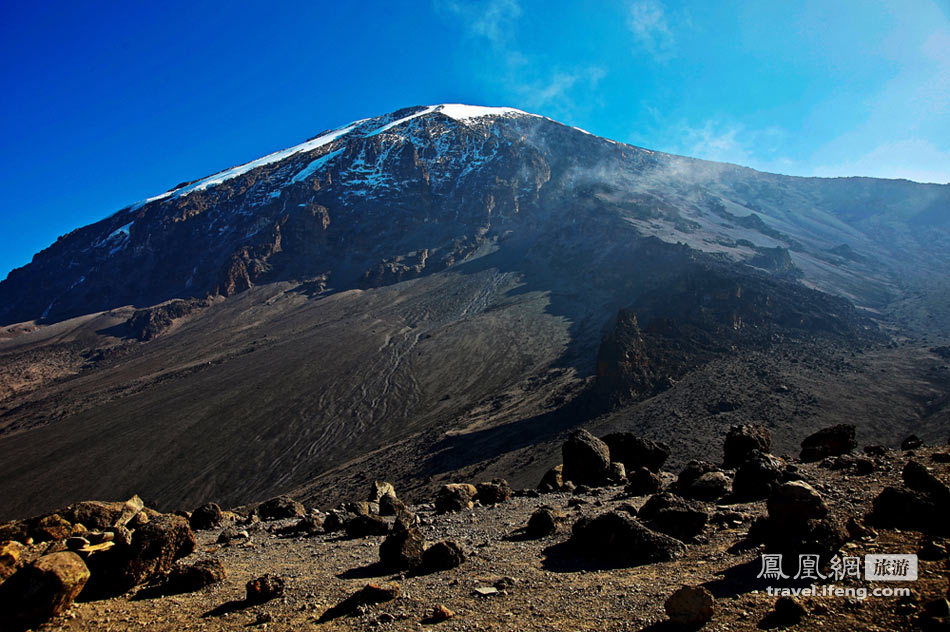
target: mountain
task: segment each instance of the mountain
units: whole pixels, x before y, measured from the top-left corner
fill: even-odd
[[[299,145],[172,189],[63,236],[0,284],[0,517],[33,513],[83,498],[141,494],[158,507],[191,506],[210,499],[234,506],[290,490],[328,501],[378,471],[418,489],[465,471],[485,471],[528,483],[548,467],[559,436],[570,427],[633,428],[682,443],[684,458],[699,456],[735,421],[767,419],[781,447],[827,422],[846,419],[892,443],[912,429],[936,436],[947,419],[946,378],[927,340],[950,330],[950,186],[861,178],[821,179],[777,175],[626,146],[518,109],[446,105],[407,108],[326,131]]]

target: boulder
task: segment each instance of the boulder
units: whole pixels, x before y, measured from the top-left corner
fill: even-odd
[[[855,425],[841,424],[820,430],[805,438],[801,443],[801,460],[806,462],[819,461],[827,457],[841,455],[852,451],[857,447]]]
[[[828,507],[815,489],[805,481],[792,481],[778,486],[768,498],[767,503],[768,516],[772,519],[778,521],[800,522],[812,519],[821,519],[828,515]]]
[[[724,452],[723,467],[730,469],[736,468],[743,464],[748,458],[758,453],[770,453],[772,444],[771,435],[768,429],[758,424],[738,424],[730,427],[724,442]]]
[[[43,623],[64,612],[73,602],[89,580],[90,572],[81,558],[73,552],[60,552],[43,556],[18,570],[0,585],[0,629],[32,628]]]
[[[950,503],[950,488],[936,477],[925,465],[913,460],[911,460],[906,463],[902,473],[902,478],[906,486],[913,490],[921,492],[931,497],[936,501],[940,503]]]
[[[367,501],[371,502],[380,503],[383,498],[387,496],[396,497],[396,492],[394,487],[391,483],[387,482],[374,481],[370,488]]]
[[[674,494],[666,492],[651,496],[638,512],[638,518],[648,523],[651,528],[684,541],[692,540],[702,533],[709,520],[709,513],[701,503],[685,499]]]
[[[564,483],[562,475],[563,465],[559,464],[546,472],[538,486],[538,490],[543,493],[548,493],[558,491],[561,489]]]
[[[477,490],[475,486],[468,484],[447,484],[442,486],[437,495],[435,501],[435,508],[438,513],[456,512],[471,508],[474,500],[477,494]]]
[[[623,492],[629,496],[645,496],[658,492],[662,487],[662,481],[658,475],[646,467],[641,467],[630,473],[627,478],[628,482]]]
[[[606,478],[606,483],[617,485],[623,484],[627,481],[625,467],[623,463],[614,461],[610,463]]]
[[[385,516],[396,515],[402,511],[406,511],[406,505],[401,500],[397,498],[395,494],[387,494],[382,496],[378,504],[379,510],[379,514]]]
[[[917,436],[912,434],[904,439],[901,444],[901,450],[906,451],[911,450],[915,450],[923,446],[923,441]]]
[[[711,592],[706,587],[684,585],[670,596],[664,603],[665,610],[671,621],[677,625],[694,627],[703,625],[711,619],[715,611],[715,601]]]
[[[475,499],[483,505],[495,505],[506,501],[510,499],[512,495],[512,489],[506,480],[498,478],[488,482],[477,483],[476,487],[477,491]]]
[[[220,527],[224,521],[223,513],[220,507],[214,503],[208,503],[196,509],[192,512],[189,520],[192,530],[210,530]]]
[[[595,437],[586,430],[581,429],[573,432],[562,445],[562,453],[563,467],[562,474],[564,479],[572,481],[577,485],[585,485],[598,486],[605,483],[608,476],[611,460],[610,453],[606,443]]]
[[[662,443],[643,438],[629,432],[617,432],[602,437],[602,441],[607,445],[611,459],[624,464],[626,471],[634,471],[640,467],[644,467],[653,472],[659,472],[662,466],[670,455],[670,450],[668,446]]]
[[[847,539],[847,534],[838,522],[828,517],[801,521],[795,520],[780,520],[770,517],[764,517],[757,520],[750,529],[748,539],[754,543],[764,544],[764,553],[783,555],[783,571],[793,577],[797,571],[799,555],[818,555],[821,566],[825,566],[840,549]]]
[[[20,566],[26,547],[18,541],[8,541],[0,542],[0,584],[13,574]]]
[[[286,496],[280,496],[266,501],[258,506],[256,510],[261,519],[266,521],[300,517],[305,516],[307,512],[301,503]]]
[[[128,548],[128,555],[124,570],[131,583],[130,587],[141,583],[153,576],[170,570],[174,561],[192,553],[196,546],[196,538],[187,521],[179,516],[169,515],[162,515],[135,530],[132,534],[131,542]]]
[[[745,501],[762,499],[767,497],[775,486],[782,480],[785,473],[786,465],[784,461],[770,454],[762,453],[750,454],[736,470],[733,481],[733,492],[737,498]]]
[[[125,526],[136,515],[145,509],[144,503],[139,496],[135,495],[128,500],[124,502],[85,501],[71,505],[61,512],[62,516],[67,520],[73,523],[80,523],[91,529],[105,529],[110,527]]]
[[[684,555],[685,545],[675,538],[653,531],[625,512],[608,512],[592,519],[585,517],[579,519],[573,526],[570,541],[571,546],[580,553],[597,558],[611,565],[622,566],[632,566],[651,563],[670,561]]]
[[[705,473],[720,471],[718,467],[708,462],[700,460],[690,460],[680,473],[673,484],[673,488],[679,492],[687,488],[696,480]]]
[[[313,536],[324,532],[324,520],[322,516],[316,515],[311,515],[300,519],[290,525],[286,526],[275,531],[278,536],[290,537],[299,536]]]
[[[333,533],[345,529],[345,526],[350,517],[344,511],[338,510],[333,510],[325,517],[323,524],[324,533]]]
[[[234,526],[230,526],[221,531],[217,539],[217,543],[229,545],[236,542],[244,542],[248,540],[250,536],[248,531]]]
[[[199,561],[192,564],[176,564],[166,577],[163,587],[165,593],[172,594],[193,592],[205,587],[225,580],[227,575],[224,567],[221,561],[213,559]]]
[[[550,507],[541,507],[531,514],[524,531],[525,535],[532,538],[542,538],[556,533],[559,523],[565,519],[564,514]]]
[[[272,599],[283,596],[285,589],[285,582],[281,577],[270,574],[266,574],[246,583],[246,602],[251,603],[263,603]]]
[[[28,537],[32,538],[35,543],[64,540],[72,534],[72,524],[63,518],[58,513],[40,517],[29,520]]]
[[[389,525],[386,520],[378,516],[370,515],[357,515],[346,521],[345,526],[346,535],[352,538],[360,538],[374,536],[385,535],[389,533]]]
[[[422,556],[422,566],[428,572],[434,572],[451,569],[460,566],[465,560],[465,555],[460,545],[455,542],[450,540],[445,540],[437,543],[425,549]]]
[[[932,496],[917,490],[889,486],[884,488],[874,500],[872,510],[867,519],[874,525],[885,528],[895,528],[920,531],[936,535],[950,535],[950,507],[944,502],[939,502]]]
[[[708,472],[701,475],[686,487],[679,491],[684,496],[704,500],[713,501],[723,497],[732,492],[732,480],[723,472],[718,471]]]
[[[425,541],[418,527],[413,526],[403,530],[394,531],[388,535],[379,548],[379,555],[381,563],[388,568],[395,570],[406,570],[419,567],[422,563],[422,557],[425,545]]]

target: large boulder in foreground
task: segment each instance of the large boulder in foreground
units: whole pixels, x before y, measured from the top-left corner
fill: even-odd
[[[608,446],[610,457],[613,461],[623,463],[628,472],[644,467],[653,472],[658,472],[666,461],[670,454],[670,448],[665,444],[641,437],[629,432],[610,433],[600,439]]]
[[[62,613],[70,606],[89,580],[90,572],[81,558],[73,552],[61,552],[41,557],[32,563],[23,567],[0,586],[0,629],[7,630],[31,628],[43,623]]]
[[[730,427],[724,442],[724,451],[723,468],[737,468],[750,457],[757,453],[770,453],[772,445],[771,434],[767,428],[758,424],[738,424]]]
[[[801,460],[807,462],[818,461],[830,456],[836,456],[850,452],[857,448],[856,435],[856,426],[848,424],[841,424],[820,430],[805,438],[801,443]]]
[[[619,566],[632,566],[673,560],[683,555],[686,548],[683,543],[672,537],[651,530],[629,515],[622,512],[609,512],[593,518],[580,518],[573,526],[570,544],[577,552],[599,559],[608,564]]]
[[[562,444],[563,478],[579,485],[599,486],[605,483],[610,473],[611,456],[608,445],[585,430],[581,429],[573,432],[566,441]]]

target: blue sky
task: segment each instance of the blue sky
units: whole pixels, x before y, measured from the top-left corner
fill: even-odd
[[[536,1],[523,0],[379,2],[69,2],[43,2],[0,2],[0,191],[0,278],[66,232],[170,187],[300,142],[327,128],[408,105],[447,102],[513,106],[555,118],[606,137],[651,148],[797,175],[898,177],[935,182],[950,182],[950,4],[949,0],[692,2],[666,0]]]

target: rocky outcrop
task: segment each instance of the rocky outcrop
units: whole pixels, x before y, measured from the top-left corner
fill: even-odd
[[[679,540],[651,530],[629,515],[621,512],[609,512],[593,518],[581,518],[573,525],[570,543],[578,552],[592,556],[610,565],[631,566],[672,560],[681,556],[685,551],[685,546]]]
[[[848,453],[856,449],[857,443],[855,438],[856,430],[855,426],[847,424],[841,424],[831,427],[825,428],[805,438],[801,444],[801,460],[806,462],[822,460],[827,457]]]

